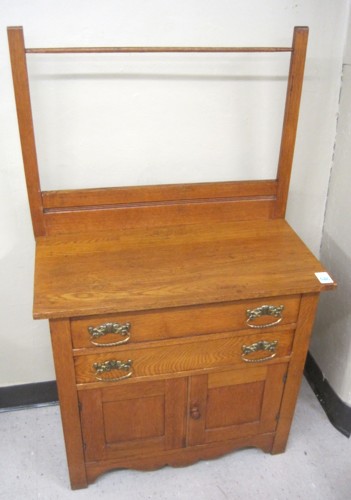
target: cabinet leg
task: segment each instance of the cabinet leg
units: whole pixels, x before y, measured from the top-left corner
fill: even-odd
[[[281,405],[279,421],[277,426],[276,433],[271,452],[271,454],[277,454],[285,451],[300,386],[309,343],[318,302],[319,294],[306,294],[302,296],[301,303],[292,352],[293,354],[289,366],[287,380]]]
[[[75,381],[75,376],[70,333],[70,326],[68,320],[50,320],[50,327],[56,374],[61,414],[66,450],[71,485],[72,489],[80,489],[88,486],[85,465],[83,444],[81,430],[79,409],[77,391]]]

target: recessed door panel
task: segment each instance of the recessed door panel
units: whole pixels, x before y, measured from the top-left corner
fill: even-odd
[[[263,366],[221,372],[196,376],[191,377],[189,401],[188,445],[195,445],[259,434],[265,432],[271,432],[275,430],[284,384],[284,378],[287,368],[287,364],[279,364],[275,365]]]
[[[102,460],[150,451],[158,451],[182,447],[185,441],[185,429],[187,386],[187,378],[180,378],[172,380],[162,380],[154,382],[125,383],[99,389],[84,390],[79,392],[83,438],[85,445],[86,460]]]

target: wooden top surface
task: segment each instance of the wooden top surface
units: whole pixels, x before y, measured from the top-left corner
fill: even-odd
[[[325,270],[285,221],[280,219],[262,221],[183,226],[143,229],[130,229],[113,233],[97,232],[89,234],[55,236],[38,238],[36,255],[34,311],[34,318],[53,318],[111,313],[121,311],[155,309],[169,307],[192,305],[307,292],[317,292],[334,286],[321,284],[313,273]]]

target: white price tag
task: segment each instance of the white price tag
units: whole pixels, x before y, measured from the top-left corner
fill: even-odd
[[[315,274],[318,280],[323,284],[327,284],[334,283],[334,282],[330,276],[327,272],[316,272]]]

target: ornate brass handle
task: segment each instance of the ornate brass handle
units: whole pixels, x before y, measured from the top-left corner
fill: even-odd
[[[263,305],[259,307],[252,310],[248,309],[246,312],[247,319],[246,322],[249,327],[259,329],[275,326],[283,320],[282,312],[284,309],[284,305],[277,306],[269,305]],[[262,324],[253,324],[250,322],[262,316],[272,316],[279,319],[273,322]]]
[[[131,325],[129,322],[120,324],[121,323],[115,323],[109,322],[96,327],[89,326],[88,331],[91,337],[90,341],[94,346],[103,347],[110,347],[119,345],[127,343],[130,339],[130,331]],[[101,343],[94,341],[96,339],[109,334],[117,334],[125,338],[122,339],[115,342],[107,343]]]
[[[252,344],[248,346],[244,345],[242,347],[242,354],[241,356],[244,361],[250,363],[257,363],[266,361],[274,358],[278,352],[276,350],[278,343],[276,340],[271,342],[265,341],[261,341]],[[251,358],[245,357],[251,354],[260,351],[266,351],[272,354],[261,358]]]
[[[133,364],[132,360],[125,361],[115,360],[107,360],[101,363],[94,363],[93,367],[96,373],[96,380],[104,382],[115,382],[123,380],[128,378],[132,376],[133,372],[132,371],[132,364]],[[100,374],[112,371],[117,370],[127,371],[127,374],[112,378],[104,378],[98,375]]]

